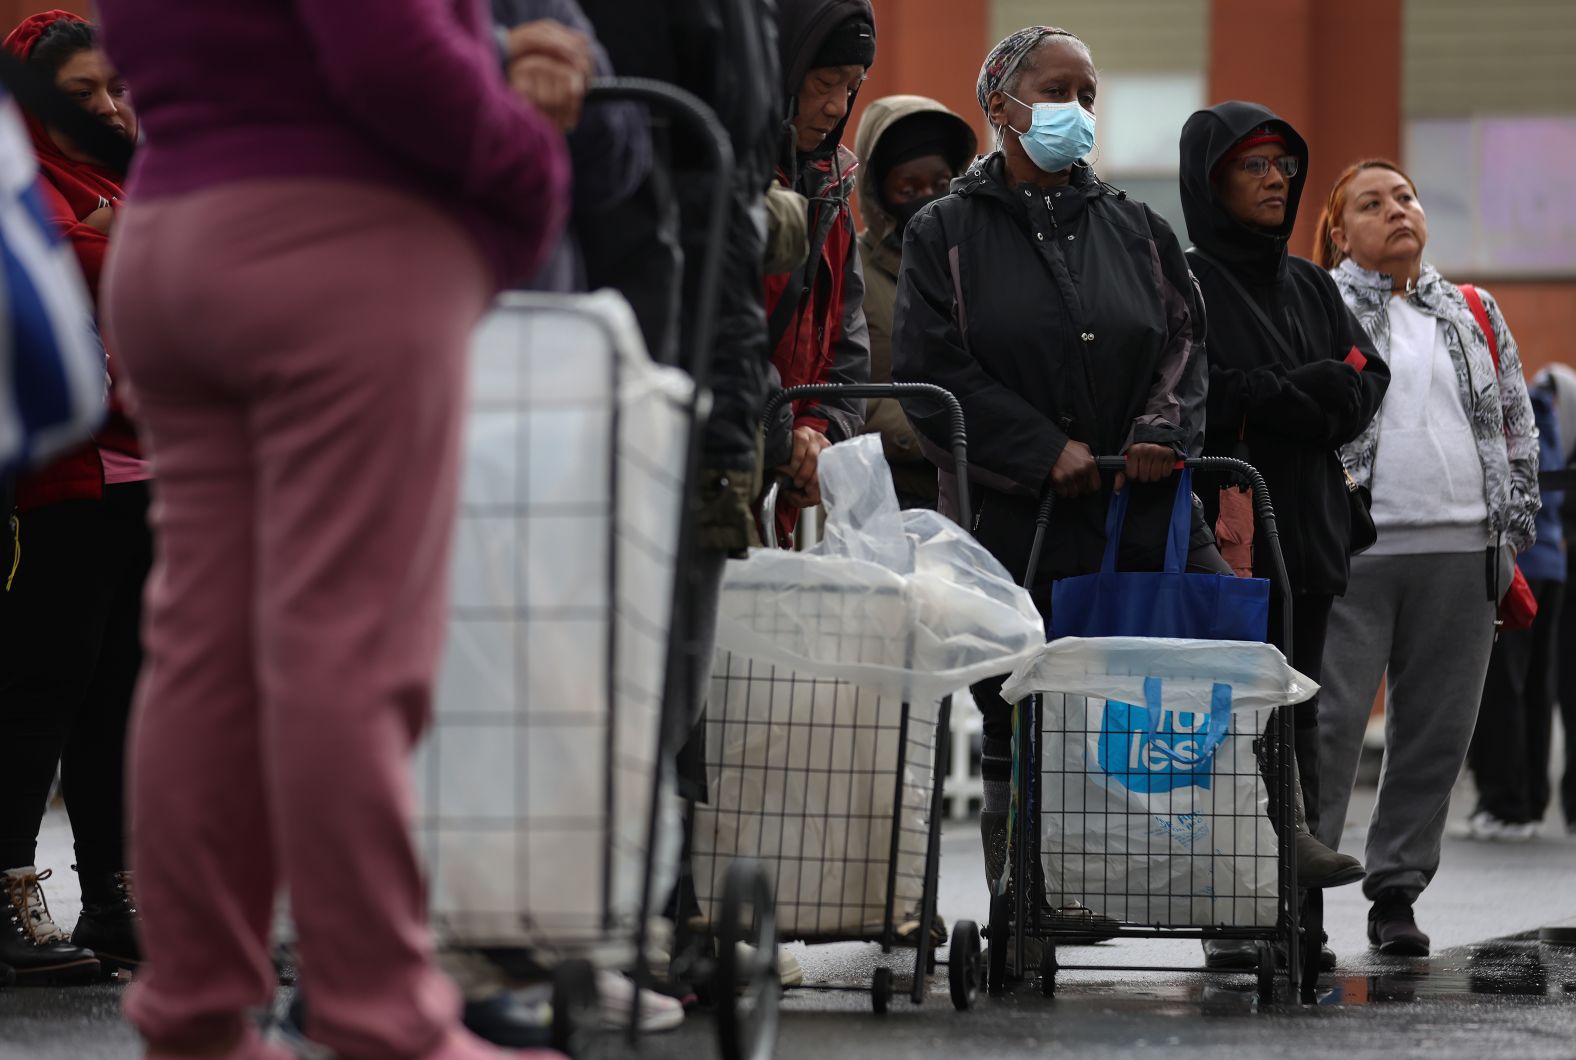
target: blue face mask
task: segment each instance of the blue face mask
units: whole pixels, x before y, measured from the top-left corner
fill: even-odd
[[[1032,118],[1029,130],[1021,132],[1009,125],[1009,129],[1018,134],[1025,152],[1033,163],[1045,172],[1058,172],[1066,169],[1085,156],[1093,149],[1095,141],[1095,117],[1078,102],[1040,102],[1030,105],[1007,93],[1008,98],[1031,108]]]

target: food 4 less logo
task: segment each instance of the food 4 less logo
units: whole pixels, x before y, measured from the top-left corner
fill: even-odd
[[[1108,700],[1098,741],[1098,761],[1102,771],[1131,791],[1146,793],[1164,792],[1191,785],[1208,790],[1212,782],[1213,743],[1206,735],[1210,719],[1209,713],[1176,711],[1161,707],[1159,725],[1154,725],[1154,713],[1147,707]]]

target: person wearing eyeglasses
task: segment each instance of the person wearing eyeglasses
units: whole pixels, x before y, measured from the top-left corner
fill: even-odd
[[[1292,594],[1292,665],[1315,681],[1320,681],[1326,628],[1334,599],[1346,590],[1353,545],[1353,512],[1338,448],[1358,437],[1376,414],[1388,385],[1389,371],[1326,271],[1287,251],[1306,177],[1308,146],[1291,125],[1255,103],[1227,102],[1192,114],[1179,139],[1182,206],[1192,247],[1187,255],[1207,307],[1209,376],[1205,452],[1244,459],[1261,471],[1273,501]],[[1358,859],[1330,850],[1315,839],[1319,793],[1317,698],[1293,707],[1302,804],[1296,807],[1299,885],[1323,888],[1354,883],[1365,875]],[[1244,504],[1245,527],[1236,526],[1232,505],[1220,520],[1220,496],[1203,498],[1229,560],[1231,541],[1251,537],[1252,511]],[[1254,949],[1227,941],[1205,946],[1211,967],[1253,967],[1257,960]],[[1238,570],[1266,578],[1267,553],[1248,548]],[[1281,607],[1275,600],[1270,609],[1270,640],[1285,647]]]

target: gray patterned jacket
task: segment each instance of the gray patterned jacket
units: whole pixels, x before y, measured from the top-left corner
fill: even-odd
[[[1534,538],[1534,520],[1540,505],[1538,485],[1538,436],[1515,341],[1498,307],[1487,291],[1479,290],[1496,337],[1500,356],[1499,376],[1496,381],[1491,351],[1459,288],[1443,278],[1433,266],[1424,264],[1417,287],[1407,299],[1415,308],[1450,325],[1444,333],[1457,378],[1460,396],[1473,430],[1484,473],[1486,506],[1490,514],[1490,529],[1519,552],[1527,550]],[[1349,259],[1331,271],[1343,297],[1374,342],[1381,357],[1391,364],[1388,306],[1392,288],[1391,277],[1365,270]],[[1342,461],[1358,484],[1370,485],[1381,432],[1382,409],[1362,435],[1341,450]]]

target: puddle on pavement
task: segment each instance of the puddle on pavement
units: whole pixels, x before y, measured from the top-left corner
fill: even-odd
[[[1547,945],[1532,941],[1505,941],[1467,947],[1427,959],[1368,958],[1362,970],[1321,975],[1318,996],[1320,1006],[1370,1006],[1493,996],[1563,1004],[1576,1002],[1576,947]],[[1233,1016],[1257,1010],[1256,985],[1251,975],[1187,975],[1157,978],[1146,974],[1122,982],[1120,991],[1113,994],[1108,974],[1093,978],[1069,965],[1059,978],[1059,993],[1066,998],[1100,996],[1107,1005],[1117,996],[1154,1014]],[[1296,1007],[1285,1003],[1283,984],[1280,1010],[1295,1011]]]
[[[1350,1006],[1431,1000],[1478,995],[1576,1000],[1576,948],[1550,946],[1531,941],[1482,944],[1432,960],[1423,959],[1398,962],[1396,969],[1373,969],[1364,974],[1336,974],[1327,981],[1321,980],[1321,1004]]]

